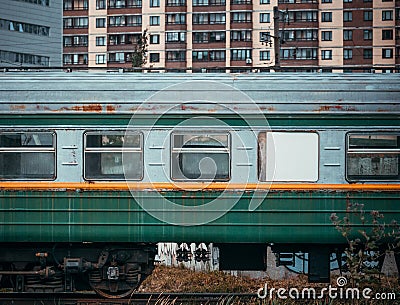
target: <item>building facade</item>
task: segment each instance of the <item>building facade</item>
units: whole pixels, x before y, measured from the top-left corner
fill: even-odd
[[[399,64],[400,18],[400,0],[206,0],[64,0],[63,39],[64,50],[63,63],[65,67],[100,68],[132,68],[132,55],[141,43],[145,32],[147,43],[146,62],[142,67],[157,69],[187,69],[191,71],[224,71],[227,67],[231,71],[254,70],[266,70],[274,66],[276,57],[274,52],[277,34],[274,30],[274,18],[279,18],[278,26],[281,38],[279,59],[281,67],[291,67],[302,66],[310,69],[345,70],[356,68],[386,67],[392,69]],[[274,17],[273,9],[276,5],[280,10]]]
[[[63,50],[62,43],[62,0],[0,0],[0,67],[8,67],[12,68],[25,67],[62,67],[62,54]]]

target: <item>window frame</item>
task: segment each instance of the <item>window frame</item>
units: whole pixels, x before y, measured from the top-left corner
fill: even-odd
[[[32,133],[36,134],[40,133],[45,134],[47,133],[52,135],[52,147],[36,147],[32,146],[12,147],[4,147],[0,146],[0,153],[5,153],[9,152],[10,153],[14,152],[25,153],[33,153],[37,152],[38,153],[53,152],[54,158],[54,175],[49,178],[37,177],[39,178],[25,178],[21,177],[9,178],[0,178],[0,179],[5,181],[9,180],[16,181],[53,181],[57,179],[57,135],[55,130],[45,130],[41,129],[37,130],[33,129],[19,130],[17,131],[4,129],[6,130],[0,130],[0,134],[11,134],[15,135],[20,134],[25,134]]]
[[[144,137],[142,132],[135,130],[111,130],[85,130],[83,134],[83,146],[82,150],[83,160],[83,179],[86,181],[142,181],[144,177]],[[89,153],[111,153],[114,152],[121,152],[121,156],[123,159],[123,154],[128,152],[133,153],[140,153],[141,169],[139,178],[135,179],[129,179],[125,177],[125,173],[123,173],[124,178],[115,178],[108,176],[104,175],[104,178],[94,177],[96,178],[87,177],[86,168],[87,161],[86,154]],[[139,148],[131,147],[110,147],[106,148],[102,147],[93,147],[87,148],[87,135],[120,135],[125,136],[126,134],[130,135],[135,134],[139,135],[140,143]]]
[[[380,132],[376,131],[372,132],[364,131],[352,131],[346,133],[345,138],[345,177],[346,181],[351,182],[387,182],[391,182],[400,181],[400,144],[398,143],[398,147],[393,149],[389,148],[350,148],[350,136],[354,135],[377,136],[398,136],[398,142],[400,142],[400,133],[396,132],[392,132],[384,131]],[[364,178],[354,175],[349,176],[348,169],[349,164],[348,159],[349,150],[351,154],[352,153],[363,155],[368,154],[383,154],[388,153],[397,154],[399,159],[398,162],[398,174],[396,178],[390,178],[383,176],[366,176]]]
[[[232,180],[232,144],[231,135],[229,131],[201,131],[179,131],[171,132],[170,137],[171,148],[170,149],[170,179],[174,181],[195,181],[222,182],[226,182]],[[189,135],[193,137],[206,136],[212,137],[213,136],[227,136],[227,147],[207,148],[190,148],[186,152],[190,153],[192,150],[192,153],[215,153],[219,152],[223,154],[226,153],[228,154],[228,173],[227,178],[207,179],[200,179],[196,178],[192,179],[186,177],[182,171],[183,177],[174,178],[174,173],[173,167],[174,163],[174,154],[180,154],[184,152],[185,148],[175,148],[174,137],[176,135]]]

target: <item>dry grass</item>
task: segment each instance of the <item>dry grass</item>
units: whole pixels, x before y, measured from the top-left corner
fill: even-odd
[[[320,288],[327,287],[327,284],[309,284],[306,276],[302,275],[288,279],[280,280],[272,280],[268,278],[260,279],[253,279],[248,277],[234,276],[221,271],[207,272],[196,272],[190,269],[161,266],[157,266],[152,275],[145,280],[140,287],[139,292],[150,292],[165,293],[169,292],[216,293],[257,293],[257,290],[262,287],[267,283],[268,287],[283,288],[287,289],[294,288],[302,289],[312,287],[319,291]],[[258,304],[279,305],[335,305],[344,304],[367,305],[400,304],[400,289],[397,279],[389,279],[383,276],[376,284],[367,286],[372,288],[374,292],[380,291],[397,292],[396,300],[387,301],[365,300],[333,300],[328,298],[313,300],[295,300],[291,299],[281,300],[276,298],[272,299],[267,298],[263,300],[256,298],[250,300],[236,297],[228,297],[220,300],[219,305],[254,305]],[[174,300],[164,298],[160,298],[158,304],[167,305],[177,305],[182,304]],[[336,279],[332,278],[332,286],[336,287]]]

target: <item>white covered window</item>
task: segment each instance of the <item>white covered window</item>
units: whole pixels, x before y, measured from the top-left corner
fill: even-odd
[[[259,134],[259,179],[263,181],[270,181],[289,182],[293,181],[300,182],[315,182],[318,180],[319,166],[319,138],[317,133],[311,132],[263,132]]]

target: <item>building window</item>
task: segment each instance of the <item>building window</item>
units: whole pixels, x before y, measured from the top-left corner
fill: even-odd
[[[260,23],[269,23],[270,21],[270,13],[260,13]]]
[[[322,12],[321,15],[321,21],[324,22],[332,22],[332,12]]]
[[[160,53],[150,53],[150,63],[156,63],[160,62]]]
[[[159,44],[160,42],[160,35],[158,34],[151,34],[150,37],[150,44]]]
[[[373,55],[373,50],[371,49],[364,49],[363,52],[363,58],[366,59],[372,59]]]
[[[106,26],[106,18],[96,18],[96,28],[105,28]]]
[[[109,0],[109,2],[108,4],[109,8],[129,8],[142,7],[142,0]]]
[[[194,13],[193,16],[192,20],[193,24],[225,24],[226,22],[226,17],[225,13]]]
[[[344,3],[352,3],[352,0],[343,0]]]
[[[252,4],[252,0],[231,0],[231,4],[234,5],[239,5],[248,4]]]
[[[226,32],[224,31],[218,31],[216,32],[209,32],[209,42],[225,42],[226,38]]]
[[[270,51],[260,51],[260,60],[263,61],[270,60]]]
[[[106,37],[104,36],[97,36],[96,39],[96,46],[105,46],[106,44]]]
[[[106,55],[104,54],[99,54],[97,55],[96,56],[96,64],[105,64],[106,62]]]
[[[248,42],[252,41],[252,31],[250,30],[231,30],[231,34],[230,37],[231,41],[248,41]]]
[[[101,9],[105,9],[106,7],[106,0],[96,0],[96,8],[97,10]]]
[[[399,173],[400,137],[396,134],[347,134],[347,141],[346,161],[347,165],[347,178],[352,181],[357,180],[399,180]]]
[[[287,20],[289,23],[292,22],[317,22],[318,20],[318,11],[313,10],[311,11],[289,11],[287,16]]]
[[[393,49],[389,48],[390,49],[382,49],[382,58],[388,59],[389,58],[393,58]]]
[[[160,24],[160,17],[158,16],[150,16],[150,25],[155,26],[161,25]]]
[[[49,27],[35,24],[26,23],[8,20],[4,19],[0,19],[0,29],[12,31],[21,32],[42,36],[49,36],[50,29]],[[73,21],[72,17],[67,19],[69,19],[68,23],[71,23],[71,27],[72,27]],[[65,25],[65,20],[64,22],[64,27]]]
[[[98,132],[89,132],[85,133],[84,154],[84,178],[88,180],[141,180],[143,175],[143,147],[141,134],[131,131],[118,131],[108,132],[100,131]]]
[[[63,21],[63,27],[66,28],[75,28],[73,29],[82,28],[88,28],[88,18],[86,17],[74,17],[72,18],[64,18]]]
[[[225,61],[225,51],[219,50],[215,50],[211,51],[192,51],[192,59],[194,62],[209,61]]]
[[[235,12],[231,13],[231,22],[236,23],[247,23],[252,22],[252,13],[250,12]]]
[[[332,3],[332,0],[322,0],[321,3]]]
[[[225,6],[226,4],[226,0],[193,0],[193,6]]]
[[[0,179],[7,179],[42,180],[54,180],[56,176],[56,147],[55,134],[52,132],[0,132]]]
[[[185,180],[196,179],[212,181],[225,181],[230,179],[230,145],[229,134],[179,134],[173,133],[172,138],[171,163],[171,178],[174,180]]]
[[[231,60],[236,61],[241,61],[245,60],[250,59],[252,58],[251,54],[251,50],[249,49],[231,49]]]
[[[138,42],[141,38],[141,34],[139,33],[135,33],[137,34],[121,34],[109,35],[109,44],[112,45],[117,45],[134,44],[138,43]]]
[[[302,29],[300,30],[284,30],[283,33],[283,40],[286,41],[317,41],[318,39],[318,30],[316,29]],[[268,37],[267,41],[270,41],[270,37]]]
[[[34,4],[44,6],[50,6],[50,0],[15,0],[18,1]]]
[[[352,59],[353,57],[353,50],[351,49],[345,49],[343,50],[344,52],[344,59]]]
[[[332,41],[332,31],[322,31],[321,34],[321,40],[324,41]]]
[[[88,0],[64,0],[63,2],[63,6],[64,10],[87,10],[88,8]]]
[[[88,36],[86,35],[79,35],[77,36],[64,36],[63,39],[63,46],[66,47],[77,47],[88,46]]]
[[[382,11],[382,21],[394,20],[393,19],[393,11],[391,10],[384,10],[386,11]]]
[[[125,61],[125,54],[122,52],[119,52],[115,53],[109,53],[109,56],[108,61],[111,62],[115,62],[124,63]]]
[[[88,61],[88,54],[86,53],[82,54],[64,54],[63,57],[63,63],[69,65],[86,65]]]
[[[290,48],[286,49],[281,49],[281,58],[285,59],[296,60],[300,59],[305,60],[313,59],[317,59],[317,48]]]
[[[372,40],[373,35],[373,31],[371,30],[364,30],[363,32],[363,36],[364,40]]]
[[[167,51],[166,54],[166,61],[167,61],[178,62],[176,61],[182,62],[186,61],[186,51]]]
[[[353,18],[352,11],[344,11],[343,14],[343,21],[346,22],[351,22]]]
[[[321,53],[321,59],[324,60],[332,60],[332,50],[322,50]]]
[[[200,61],[208,61],[208,51],[192,51],[192,60],[197,62]]]
[[[166,43],[182,43],[186,41],[186,33],[184,32],[166,32],[166,37],[165,35]]]
[[[186,24],[186,14],[182,13],[174,13],[170,14],[166,14],[166,24]]]
[[[353,40],[353,31],[351,30],[344,30],[343,33],[343,40],[345,41],[349,41]]]
[[[150,0],[150,7],[160,7],[160,0]]]
[[[382,30],[382,40],[392,40],[393,38],[393,30]]]
[[[373,11],[371,10],[367,10],[369,11],[364,11],[364,21],[372,21],[373,19]]]
[[[186,6],[186,0],[166,0],[166,6]]]
[[[270,0],[260,0],[260,4],[270,4]]]
[[[8,63],[13,63],[22,65],[43,66],[49,66],[49,57],[37,55],[26,53],[21,53],[17,52],[7,51],[0,50],[0,62],[2,61]]]

